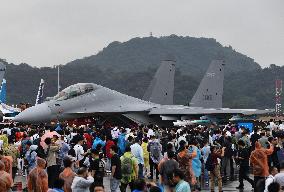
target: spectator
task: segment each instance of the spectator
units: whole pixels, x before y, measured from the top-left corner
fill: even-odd
[[[116,144],[112,141],[111,135],[107,137],[107,141],[105,146],[106,152],[106,156],[107,160],[106,165],[106,169],[107,171],[111,171],[111,162],[112,154],[110,152],[111,147]]]
[[[2,150],[0,152],[0,161],[1,161],[3,162],[5,166],[4,165],[4,170],[11,175],[12,175],[12,161],[11,157],[7,156],[4,156],[4,154]]]
[[[118,153],[118,149],[116,145],[112,145],[110,149],[110,154],[112,155],[111,162],[111,171],[110,186],[111,192],[116,192],[119,186],[121,178],[122,178],[121,169],[121,162],[119,157],[117,153]]]
[[[5,171],[5,166],[3,162],[1,160],[0,162],[0,191],[2,192],[6,192],[10,191],[13,184],[13,181],[11,175]]]
[[[9,144],[7,148],[4,149],[3,154],[6,156],[10,156],[12,160],[12,178],[14,179],[16,175],[18,169],[17,167],[18,163],[17,160],[20,156],[19,150],[18,150],[17,146],[13,144],[13,140],[9,140]]]
[[[54,181],[59,178],[60,165],[57,164],[58,154],[60,148],[59,145],[58,145],[53,142],[55,141],[50,138],[46,138],[45,141],[44,141],[47,146],[45,150],[46,155],[47,167],[48,180],[48,184],[50,188],[53,188],[54,184]]]
[[[206,139],[205,144],[201,150],[201,154],[202,154],[204,164],[205,166],[205,164],[210,153],[210,147],[208,142]],[[208,185],[209,185],[209,177],[208,170],[204,167],[204,176],[205,184]]]
[[[251,163],[253,167],[254,181],[255,188],[256,192],[260,191],[263,192],[265,188],[265,176],[266,178],[269,174],[268,168],[269,170],[268,163],[268,158],[267,156],[272,154],[274,149],[272,144],[270,143],[269,142],[270,148],[268,149],[262,148],[260,143],[256,141],[255,146],[255,150],[251,153],[250,160]],[[260,184],[257,183],[260,181]],[[257,187],[258,185],[258,189]]]
[[[179,165],[177,161],[174,159],[175,155],[173,151],[168,151],[167,154],[168,158],[164,161],[161,163],[160,168],[161,182],[166,186],[172,186],[172,183],[170,183],[171,176],[174,170],[178,169]]]
[[[74,153],[76,160],[76,166],[79,167],[81,161],[83,161],[85,155],[86,156],[88,153],[88,151],[85,152],[83,146],[82,146],[84,143],[84,138],[80,135],[76,135],[76,137],[77,143],[73,148],[75,155]],[[69,154],[71,150],[72,152],[72,148],[69,152]],[[73,140],[75,137],[74,135],[74,137]]]
[[[98,147],[96,146],[100,144],[103,148],[105,146],[105,142],[101,139],[99,135],[98,134],[93,142],[92,149],[96,149]]]
[[[244,185],[243,181],[244,179],[248,181],[252,186],[253,187],[254,187],[254,183],[252,179],[249,178],[249,161],[250,153],[248,148],[246,148],[246,146],[243,140],[239,140],[238,143],[239,148],[238,155],[236,158],[239,162],[240,167],[239,172],[239,186],[235,188],[243,190],[244,189]]]
[[[103,184],[104,170],[105,166],[104,163],[100,157],[99,151],[96,149],[92,149],[92,155],[93,161],[91,161],[90,166],[90,170],[92,171],[92,175],[94,179],[93,187],[92,188],[94,188],[94,186],[100,185],[101,187]],[[91,191],[93,191],[92,189]]]
[[[144,174],[144,176],[147,176],[148,175],[149,167],[150,166],[149,163],[149,151],[147,149],[148,143],[148,139],[146,136],[143,140],[142,144],[141,146],[143,150],[144,164],[144,171],[145,169]]]
[[[162,149],[162,147],[155,135],[152,135],[151,138],[151,140],[148,145],[147,148],[150,153],[149,161],[150,165],[150,175],[149,179],[153,179],[154,173],[154,169],[156,172],[156,179],[158,179],[159,173],[158,169],[158,165],[160,162],[162,158],[162,153],[161,155]]]
[[[63,159],[64,170],[60,173],[59,178],[63,180],[64,180],[64,188],[63,186],[64,192],[72,192],[71,186],[74,179],[76,175],[74,171],[73,173],[72,167],[74,166],[74,160],[70,159],[72,158],[67,156]]]
[[[94,191],[95,192],[105,192],[104,186],[95,186]]]
[[[27,165],[27,169],[29,173],[36,165],[37,151],[38,146],[36,145],[29,145],[29,143],[27,143],[26,146],[27,150],[28,149],[25,155],[25,159],[26,159],[28,164]]]
[[[280,165],[280,172],[275,175],[275,182],[279,183],[282,190],[283,187],[284,189],[284,163],[283,161]]]
[[[49,189],[48,192],[65,192],[64,189],[63,185],[64,187],[64,180],[63,180],[59,178],[60,179],[55,180],[53,189]]]
[[[278,155],[277,155],[280,150],[280,147],[278,145],[278,138],[269,137],[268,139],[269,143],[270,141],[274,147],[273,153],[269,156],[269,166],[273,166],[277,168],[279,173],[280,169],[280,163],[278,157]]]
[[[146,183],[144,179],[140,178],[134,181],[134,190],[131,191],[133,192],[144,192],[146,189]]]
[[[267,138],[265,130],[261,130],[263,131],[260,133],[261,138],[257,141],[261,144],[262,147],[266,149],[267,148],[269,147],[268,142],[268,136]]]
[[[182,170],[178,169],[176,169],[176,171],[175,169],[173,173],[172,182],[176,185],[175,188],[175,192],[189,192],[191,191],[189,183],[184,180],[185,178],[184,172]]]
[[[255,148],[255,142],[259,140],[257,139],[260,139],[260,135],[258,133],[258,128],[256,127],[254,127],[254,129],[253,133],[250,138],[251,144],[251,150],[254,150]]]
[[[60,167],[64,167],[63,162],[64,156],[65,158],[68,154],[69,149],[70,151],[70,146],[65,142],[64,137],[62,134],[56,142],[57,145],[59,146],[58,161],[57,163],[60,164]]]
[[[196,185],[195,183],[192,187],[193,189],[191,190],[196,190],[200,191],[201,190],[200,181],[199,183],[199,178],[201,175],[201,157],[201,152],[197,146],[197,142],[194,140],[192,140],[188,143],[190,144],[188,148],[190,154],[193,156],[192,161],[192,167],[194,176],[196,180]]]
[[[179,164],[179,168],[183,171],[185,181],[189,182],[187,183],[195,184],[196,182],[192,168],[192,159],[196,156],[196,152],[193,152],[191,155],[188,150],[188,146],[187,146],[185,141],[182,140],[179,145],[180,145],[180,151],[177,156],[177,160]]]
[[[274,177],[278,172],[277,168],[275,167],[270,167],[269,171],[270,175],[266,178],[265,183],[265,188],[264,192],[268,192],[268,186],[275,181],[275,177]]]
[[[271,183],[268,187],[268,192],[281,192],[281,189],[279,183],[275,182]]]
[[[45,159],[37,158],[37,166],[33,169],[31,171],[28,175],[27,187],[29,192],[46,192],[48,189],[48,176],[44,169],[45,169],[46,163]]]
[[[130,145],[126,146],[124,155],[120,157],[121,163],[121,169],[122,175],[121,184],[120,188],[121,192],[125,192],[128,185],[129,185],[131,190],[133,190],[133,184],[134,180],[138,177],[138,163],[136,158],[132,155]]]
[[[72,183],[71,188],[73,192],[87,192],[91,191],[89,189],[93,182],[94,182],[94,178],[90,175],[92,174],[90,172],[89,174],[87,168],[83,167],[82,167],[78,169],[77,177],[76,175]]]
[[[117,144],[119,148],[119,154],[118,152],[119,156],[120,156],[124,154],[126,146],[126,137],[125,139],[126,135],[126,130],[124,129],[122,129],[122,133],[118,136],[118,142]]]
[[[0,136],[0,150],[1,150],[5,149],[8,145],[8,141],[7,132],[5,131],[2,132],[1,130],[2,135],[1,133]]]
[[[143,153],[143,149],[140,144],[140,143],[138,136],[135,140],[135,143],[130,146],[132,155],[137,159],[138,163],[138,178],[144,178],[143,174],[144,160]]]
[[[221,159],[224,154],[224,149],[221,150],[216,148],[215,146],[211,146],[210,149],[210,154],[207,159],[206,164],[207,165],[212,165],[211,169],[207,168],[209,167],[205,168],[209,171],[210,171],[210,187],[211,191],[214,191],[215,185],[215,179],[219,180],[218,181],[218,188],[219,192],[223,191],[222,190],[222,178],[220,172],[220,167],[218,159],[219,158]]]

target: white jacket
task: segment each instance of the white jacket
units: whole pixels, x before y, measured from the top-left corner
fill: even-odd
[[[89,192],[89,189],[91,185],[94,181],[94,178],[92,176],[88,176],[87,179],[83,178],[84,177],[75,176],[75,177],[72,183],[71,188],[73,192]]]
[[[268,186],[272,183],[274,182],[274,177],[271,175],[269,175],[265,181],[265,188],[264,192],[268,192]]]

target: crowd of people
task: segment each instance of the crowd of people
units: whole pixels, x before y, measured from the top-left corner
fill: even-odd
[[[281,121],[276,123],[272,121],[257,127],[252,130],[229,123],[221,126],[216,125],[161,128],[151,125],[145,126],[141,125],[130,128],[115,126],[100,127],[91,125],[71,126],[66,123],[58,124],[54,126],[11,125],[1,129],[0,142],[0,192],[11,191],[16,176],[26,177],[26,191],[35,192],[101,192],[106,191],[106,184],[111,192],[121,191],[146,192],[180,192],[201,191],[202,187],[213,192],[217,183],[218,191],[222,191],[224,183],[238,179],[239,185],[235,190],[244,190],[244,179],[251,185],[251,189],[257,192],[278,192],[284,189],[284,126]]]

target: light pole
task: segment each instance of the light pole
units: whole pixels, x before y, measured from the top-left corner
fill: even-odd
[[[60,92],[60,65],[57,66],[58,71],[58,75],[57,79],[58,83],[57,81],[58,85],[57,83],[58,93]]]

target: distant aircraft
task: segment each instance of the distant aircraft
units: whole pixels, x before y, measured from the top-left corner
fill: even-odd
[[[2,103],[6,103],[6,79],[3,79],[1,87],[0,98],[0,102]]]
[[[7,80],[3,79],[0,96],[1,100],[0,101],[0,110],[3,114],[3,120],[8,120],[12,119],[21,112],[21,109],[5,104],[6,102],[6,81]],[[38,92],[36,100],[35,105],[40,104],[43,102],[43,95],[44,81],[42,78],[39,86],[38,91]]]
[[[143,100],[130,96],[121,93],[93,83],[79,83],[70,86],[59,92],[56,96],[41,104],[29,108],[17,115],[14,119],[16,122],[31,123],[38,123],[49,122],[53,120],[65,120],[98,115],[104,116],[113,115],[123,115],[138,123],[149,124],[155,124],[161,126],[172,125],[173,121],[190,119],[199,119],[204,116],[218,117],[220,116],[230,118],[235,115],[241,116],[246,115],[262,114],[272,112],[268,110],[248,109],[211,108],[195,107],[179,105],[165,105]],[[208,91],[208,96],[207,93],[201,95],[204,101],[214,101],[213,93]],[[211,74],[205,74],[213,78],[215,76]]]
[[[36,99],[35,105],[40,104],[43,102],[43,93],[44,85],[44,81],[42,78],[38,89],[38,93]]]
[[[6,85],[6,81],[4,78],[4,76],[6,69],[5,65],[1,62],[0,63],[0,80],[1,84],[0,101],[0,111],[2,112],[3,116],[3,120],[10,119],[11,119],[21,112],[21,110],[22,109],[11,106],[10,106],[6,104],[6,90],[7,86]],[[38,94],[36,101],[36,104],[38,104],[42,103],[43,99],[43,90],[44,82],[41,78],[41,82],[39,87]]]
[[[10,106],[6,104],[6,81],[7,80],[3,79],[1,88],[0,97],[0,111],[2,112],[3,116],[3,120],[9,120],[11,119],[21,112],[21,109]]]
[[[0,83],[2,86],[2,80],[3,80],[6,69],[6,67],[3,62],[0,61]]]

